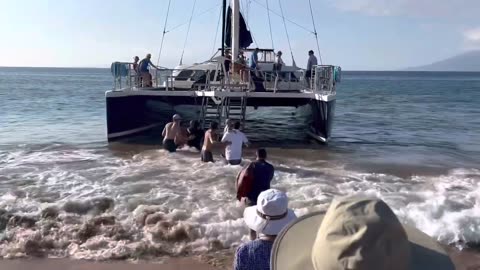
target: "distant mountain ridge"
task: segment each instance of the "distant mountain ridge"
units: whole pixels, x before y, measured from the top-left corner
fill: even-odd
[[[469,51],[464,53],[441,61],[435,62],[431,64],[422,66],[408,68],[407,70],[412,71],[453,71],[476,72],[480,72],[480,50],[473,51]]]

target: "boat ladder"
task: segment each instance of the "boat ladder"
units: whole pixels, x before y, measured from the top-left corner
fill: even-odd
[[[246,117],[247,97],[227,97],[225,100],[225,118],[230,119],[235,122],[235,121],[239,121],[243,130],[245,127]]]
[[[213,97],[203,97],[202,102],[201,116],[200,123],[203,128],[204,129],[208,129],[211,122],[216,122],[219,124],[219,128],[222,123],[223,114],[224,108],[224,100]]]

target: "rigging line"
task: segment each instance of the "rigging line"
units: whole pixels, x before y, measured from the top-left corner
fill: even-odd
[[[167,11],[165,19],[164,27],[162,35],[161,43],[158,55],[157,61],[157,65],[158,67],[159,63],[163,47],[164,39],[166,32],[166,28],[168,20],[170,7],[171,1],[172,0],[169,0],[168,4]]]
[[[218,32],[220,27],[220,23],[222,15],[222,9],[220,8],[219,18],[218,19],[217,24],[216,31],[214,39],[214,41],[212,49],[212,56],[215,52],[215,49],[217,40]]]
[[[271,41],[272,45],[272,49],[274,49],[274,44],[272,30],[271,21],[269,7],[268,0],[266,0],[267,11],[268,17],[269,26],[270,34]]]
[[[199,13],[194,15],[195,17],[203,15],[212,11],[219,6],[221,5],[219,4],[216,5]],[[166,31],[166,33],[168,33],[181,27],[189,23],[190,19],[189,21],[187,21],[177,25]]]
[[[197,0],[195,0],[193,5],[191,14],[190,19],[188,24],[187,33],[185,39],[183,48],[180,61],[180,65],[182,65],[182,64],[184,53],[186,46],[189,34],[191,24],[194,14],[194,12]]]
[[[312,22],[314,30],[314,33],[316,41],[317,48],[320,61],[320,64],[323,65],[323,63],[320,48],[319,44],[317,31],[316,28],[316,24],[315,24],[313,12],[312,7],[311,0],[309,0],[310,13],[311,13]]]
[[[265,9],[269,10],[270,12],[287,21],[308,32],[314,34],[314,32],[306,27],[303,26],[281,15],[275,11],[271,9],[268,8],[257,0],[253,0],[256,4],[264,8]]]
[[[288,32],[286,23],[285,18],[283,15],[283,8],[281,2],[281,0],[278,0],[281,12],[284,25],[285,31],[286,34],[289,47],[292,59],[292,62],[293,66],[296,66],[293,54],[290,40]]]

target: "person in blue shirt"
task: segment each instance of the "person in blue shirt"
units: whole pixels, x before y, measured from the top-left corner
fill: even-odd
[[[250,68],[253,70],[257,69],[258,59],[258,55],[259,49],[257,48],[256,47],[252,54],[250,61]]]
[[[277,235],[289,224],[297,218],[294,212],[288,208],[288,197],[284,192],[274,189],[269,189],[262,192],[258,197],[258,204],[255,206],[247,207],[244,212],[244,220],[247,226],[258,233],[259,237],[249,242],[242,244],[236,251],[234,262],[234,270],[270,270],[270,259],[272,247]]]
[[[158,67],[154,65],[151,61],[151,55],[150,53],[146,55],[146,56],[138,65],[138,70],[142,79],[142,86],[145,87],[152,87],[152,76],[149,71],[149,66],[151,66],[156,69],[158,69]]]
[[[265,149],[261,148],[257,150],[256,157],[256,161],[252,162],[253,179],[252,186],[250,191],[247,195],[247,199],[246,204],[250,206],[255,205],[258,197],[260,193],[270,188],[270,184],[274,176],[274,168],[271,164],[266,161],[267,153]]]

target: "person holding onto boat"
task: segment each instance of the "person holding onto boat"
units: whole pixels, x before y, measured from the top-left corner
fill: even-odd
[[[163,140],[163,148],[169,152],[176,152],[177,146],[178,145],[174,142],[179,139],[176,137],[182,136],[182,131],[181,122],[182,118],[178,114],[174,114],[172,118],[172,122],[168,123],[165,127],[162,132]]]
[[[200,123],[196,120],[192,120],[188,129],[187,130],[188,137],[189,139],[187,143],[188,147],[194,147],[200,151],[201,151],[202,146],[201,145],[201,141],[204,135],[204,131],[200,128]]]
[[[152,87],[152,76],[149,71],[149,66],[150,66],[156,69],[160,69],[158,67],[154,65],[151,61],[151,55],[149,52],[143,60],[142,59],[138,65],[138,68],[140,75],[142,79],[142,87]]]
[[[217,131],[218,129],[218,123],[216,122],[211,122],[210,124],[210,128],[205,132],[203,146],[201,152],[201,161],[204,162],[214,162],[213,155],[212,150],[213,152],[213,146],[216,142],[218,139]]]
[[[249,142],[245,134],[242,132],[240,130],[241,123],[238,121],[234,123],[233,129],[229,129],[223,136],[221,140],[222,143],[230,142],[225,148],[225,157],[229,165],[240,165],[242,160],[242,149],[243,145],[249,146]]]
[[[297,219],[294,211],[288,208],[288,199],[286,194],[279,190],[273,189],[269,189],[259,194],[256,206],[247,207],[244,211],[244,220],[246,224],[251,230],[255,231],[259,234],[259,238],[243,244],[236,250],[234,261],[234,270],[259,270],[270,269],[270,256],[273,245],[276,238],[285,227]]]
[[[309,57],[308,59],[306,72],[305,76],[309,87],[312,87],[311,82],[312,68],[318,64],[316,56],[314,54],[313,50],[310,50],[308,53]]]

